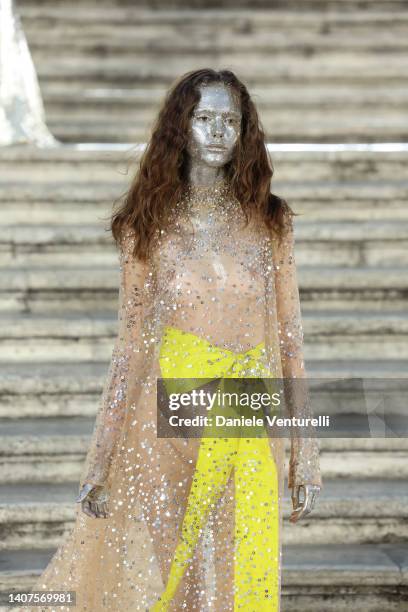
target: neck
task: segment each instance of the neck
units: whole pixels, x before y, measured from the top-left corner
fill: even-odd
[[[188,182],[193,187],[211,187],[223,180],[225,176],[223,168],[216,168],[200,163],[192,161],[189,171]]]
[[[234,205],[235,199],[231,192],[230,185],[226,177],[223,176],[210,184],[193,183],[195,184],[187,183],[182,201],[186,202],[191,213],[207,215],[210,210],[214,213],[217,209],[220,213],[222,209],[229,208]]]

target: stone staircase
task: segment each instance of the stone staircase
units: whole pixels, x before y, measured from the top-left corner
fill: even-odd
[[[407,74],[408,16],[404,2],[383,1],[365,2],[293,2],[216,2],[216,10],[209,10],[209,2],[154,2],[154,8],[169,7],[165,11],[142,8],[150,3],[112,1],[100,3],[81,0],[73,8],[60,1],[20,0],[21,12],[30,47],[37,66],[49,124],[57,138],[72,142],[144,142],[165,90],[172,81],[185,71],[206,66],[232,69],[247,83],[256,98],[268,138],[275,142],[341,142],[406,141],[408,136],[406,113],[408,94],[403,84]]]
[[[202,1],[155,2],[155,9],[125,0],[77,1],[74,11],[60,0],[20,0],[21,13],[40,77],[49,124],[56,135],[68,144],[54,151],[20,147],[0,150],[0,553],[0,612],[6,609],[5,594],[11,589],[28,590],[73,525],[78,479],[89,442],[116,331],[118,274],[117,255],[106,228],[113,200],[124,191],[134,172],[140,149],[130,143],[143,142],[166,87],[181,71],[205,65],[230,67],[247,81],[256,98],[270,142],[386,142],[407,140],[405,76],[408,18],[404,1],[311,0],[282,2],[257,1],[223,0],[223,10],[204,10]],[[285,150],[271,148],[275,168],[274,191],[287,199],[296,212],[297,261],[306,341],[305,350],[309,376],[315,378],[408,377],[408,342],[407,291],[408,193],[407,153],[399,151],[358,150]],[[337,438],[320,439],[324,489],[311,518],[284,527],[283,612],[306,612],[407,610],[408,603],[407,438]],[[359,428],[359,414],[351,407],[345,416]],[[289,491],[285,491],[285,518],[290,515]]]
[[[20,147],[0,150],[1,247],[0,330],[0,535],[0,590],[3,594],[12,588],[28,589],[73,524],[75,494],[115,336],[118,279],[117,256],[106,228],[112,201],[123,191],[140,153],[133,149],[65,146],[53,152]],[[406,300],[407,272],[405,248],[408,230],[408,216],[405,204],[408,182],[404,177],[405,156],[402,152],[350,151],[274,151],[275,192],[288,198],[296,212],[297,256],[306,341],[306,355],[309,374],[314,377],[405,377],[408,366]],[[313,517],[294,526],[284,523],[284,610],[345,610],[352,600],[358,610],[402,610],[407,596],[406,562],[407,558],[407,440],[402,438],[321,438],[321,459],[325,488]],[[286,490],[285,517],[290,514],[290,501]],[[351,410],[350,420],[358,418]]]

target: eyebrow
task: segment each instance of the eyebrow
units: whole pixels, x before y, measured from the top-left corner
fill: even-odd
[[[203,109],[195,109],[194,114],[207,113],[211,114],[215,114],[217,112],[212,109],[201,108]],[[238,117],[241,117],[242,113],[237,111],[231,111],[224,111],[220,113],[223,115],[234,115]]]

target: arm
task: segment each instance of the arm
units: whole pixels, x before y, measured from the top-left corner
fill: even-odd
[[[129,233],[122,237],[119,256],[120,266],[120,276],[118,322],[118,331],[104,388],[85,465],[84,476],[81,480],[81,487],[85,484],[104,486],[108,478],[114,452],[120,436],[129,397],[129,370],[135,368],[135,360],[142,357],[142,345],[143,341],[141,330],[143,320],[144,290],[147,268],[145,263],[135,259],[132,254],[133,244],[133,239]]]
[[[286,220],[286,231],[280,243],[275,239],[274,258],[276,300],[279,339],[282,368],[290,415],[296,417],[313,417],[309,402],[303,352],[303,331],[297,274],[294,252],[294,232],[292,218],[288,216]],[[291,451],[289,467],[288,487],[293,488],[309,484],[322,486],[319,461],[319,448],[318,439],[313,436],[313,432],[306,437],[305,431],[292,429],[291,440]]]

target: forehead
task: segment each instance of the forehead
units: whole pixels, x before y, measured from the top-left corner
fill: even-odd
[[[199,86],[200,96],[201,94],[200,100],[196,106],[196,110],[211,110],[221,112],[233,112],[240,113],[240,102],[236,93],[229,87],[220,83],[213,83],[215,84],[201,85]]]

